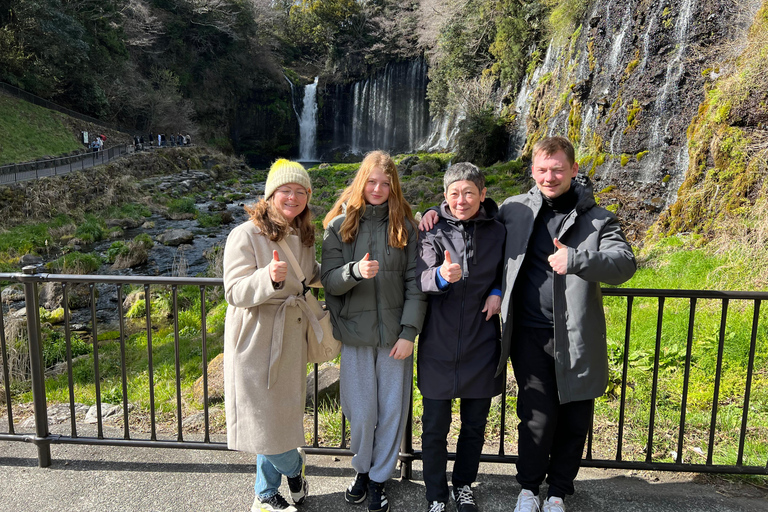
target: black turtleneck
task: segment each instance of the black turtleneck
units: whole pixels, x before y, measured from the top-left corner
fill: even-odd
[[[554,273],[547,259],[556,251],[553,240],[558,234],[565,218],[576,206],[578,197],[572,186],[568,191],[553,199],[548,198],[542,194],[542,206],[534,222],[533,230],[528,243],[526,255],[518,276],[514,290],[515,312],[515,325],[539,328],[554,328],[553,315],[553,281]]]

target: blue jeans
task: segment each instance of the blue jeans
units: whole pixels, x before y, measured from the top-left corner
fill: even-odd
[[[302,467],[302,460],[298,450],[293,449],[284,453],[275,455],[257,455],[257,475],[255,485],[255,492],[260,501],[266,500],[278,493],[281,482],[282,475],[289,477],[296,477],[301,473]]]

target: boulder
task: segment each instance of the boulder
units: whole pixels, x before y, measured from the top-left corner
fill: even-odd
[[[49,282],[42,285],[40,291],[39,298],[41,306],[50,311],[63,307],[63,289],[60,283]],[[68,301],[70,309],[78,309],[90,306],[90,289],[88,284],[82,283],[78,284],[72,284],[68,286]],[[98,299],[99,292],[97,287],[94,294]]]
[[[33,265],[37,266],[43,264],[43,258],[37,255],[31,254],[24,254],[19,260],[19,264],[22,268],[26,266]]]
[[[319,367],[318,380],[318,401],[319,405],[326,404],[338,404],[340,399],[340,371],[337,365],[329,362],[324,364]],[[307,376],[306,407],[311,408],[314,402],[314,370]]]
[[[224,355],[221,353],[208,363],[208,404],[224,401]],[[193,389],[193,397],[197,403],[204,405],[204,395],[203,376],[200,376],[194,384]]]
[[[3,289],[0,295],[0,301],[5,304],[9,304],[15,302],[23,301],[25,299],[23,290],[22,285],[11,285]]]
[[[168,246],[178,246],[182,244],[187,244],[192,242],[194,238],[194,234],[190,231],[185,229],[170,229],[161,234],[156,239],[161,243]]]

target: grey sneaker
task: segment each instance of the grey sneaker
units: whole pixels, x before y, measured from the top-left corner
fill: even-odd
[[[517,503],[514,512],[539,512],[541,511],[538,497],[531,490],[523,489],[518,496]]]
[[[433,501],[429,503],[429,505],[428,512],[445,512],[446,510],[446,503],[444,502],[437,501]]]
[[[470,485],[465,485],[459,488],[454,487],[452,491],[453,496],[456,503],[457,512],[478,512],[478,508],[474,500],[473,492]]]
[[[308,483],[305,477],[306,463],[306,454],[302,448],[297,448],[302,461],[301,473],[295,477],[291,477],[287,478],[292,501],[294,504],[299,505],[303,503],[308,493]]]
[[[565,508],[563,498],[552,496],[542,503],[542,512],[565,512]]]
[[[257,496],[251,508],[251,512],[299,512],[294,506],[289,505],[287,501],[278,493],[262,502]]]

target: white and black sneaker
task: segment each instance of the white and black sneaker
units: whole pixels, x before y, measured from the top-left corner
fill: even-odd
[[[457,512],[478,512],[478,508],[474,500],[473,492],[470,485],[465,485],[459,488],[454,487],[452,493],[456,504]]]
[[[251,512],[298,512],[298,509],[291,505],[278,493],[263,501],[261,501],[257,496],[251,508]]]
[[[446,503],[444,502],[437,501],[433,501],[429,503],[429,505],[428,512],[446,512]]]
[[[306,454],[302,448],[298,448],[298,451],[301,457],[302,463],[300,474],[295,477],[287,477],[291,498],[294,504],[299,505],[303,503],[308,493],[308,483],[305,477],[306,463]]]
[[[351,504],[360,504],[367,498],[367,490],[370,479],[368,473],[357,473],[354,482],[345,490],[345,500]]]
[[[370,479],[368,486],[368,493],[369,497],[368,510],[370,512],[388,512],[390,508],[384,488],[386,483],[380,482],[376,482]]]

